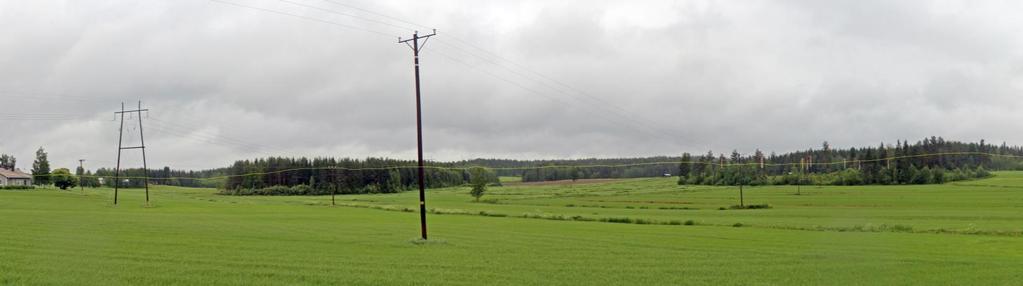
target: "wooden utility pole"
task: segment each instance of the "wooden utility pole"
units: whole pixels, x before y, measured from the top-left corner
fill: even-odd
[[[115,184],[114,205],[118,205],[118,193],[120,185],[120,173],[121,151],[127,149],[141,149],[142,153],[143,163],[145,194],[146,199],[145,204],[146,208],[150,206],[149,199],[149,192],[148,181],[149,177],[147,164],[146,160],[142,121],[142,112],[148,112],[148,109],[141,109],[141,101],[139,101],[137,110],[124,110],[124,105],[123,101],[121,111],[114,113],[120,115],[120,124],[117,161],[114,180]],[[122,143],[123,141],[124,115],[127,113],[137,113],[139,120],[140,146],[123,147]]]
[[[800,168],[799,173],[797,177],[797,195],[801,195],[801,185],[803,181],[803,174],[806,170],[806,158],[802,158],[800,164]]]
[[[335,196],[339,188],[340,184],[340,178],[339,173],[337,168],[335,166],[334,171],[334,176],[333,181],[334,179],[333,187],[331,195],[331,205],[332,207],[336,205]]]
[[[79,159],[80,165],[81,174],[78,174],[79,178],[79,185],[81,193],[84,194],[83,177],[85,174],[84,163],[85,159]]]
[[[399,37],[398,43],[404,43],[412,48],[414,56],[415,85],[416,93],[417,140],[418,160],[418,173],[419,199],[421,223],[421,239],[427,240],[426,208],[425,201],[425,184],[424,179],[425,175],[423,157],[422,132],[421,105],[420,78],[419,52],[425,45],[429,37],[436,35],[436,29],[431,34],[420,36],[416,30],[411,39],[407,39],[403,40]],[[420,45],[419,39],[423,40],[422,45]]]
[[[742,183],[739,184],[740,198],[740,207],[743,208],[744,208],[744,202],[743,191],[743,187]]]

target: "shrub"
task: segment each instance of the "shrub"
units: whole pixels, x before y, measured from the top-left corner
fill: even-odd
[[[605,222],[616,223],[633,223],[633,220],[627,217],[624,217],[620,218],[603,218],[599,221]]]
[[[913,226],[899,225],[895,224],[897,225],[882,225],[882,228],[889,230],[887,231],[900,232],[912,232],[913,230]]]
[[[736,223],[731,226],[735,227],[741,227],[745,226],[741,223]]]
[[[696,222],[694,220],[690,219],[691,220],[687,220],[684,222],[684,226],[685,225],[689,226],[696,225]]]
[[[738,205],[734,205],[729,207],[731,209],[768,209],[772,208],[770,205],[766,204],[752,204],[750,205],[741,205],[743,206]]]
[[[507,215],[506,214],[490,213],[485,211],[481,211],[480,210],[479,215],[483,216],[496,217],[507,217]]]
[[[9,186],[0,186],[0,189],[5,190],[24,190],[35,189],[35,186],[27,185],[23,186],[19,185],[13,185]]]
[[[67,190],[68,188],[72,188],[76,187],[78,182],[78,178],[71,174],[67,168],[58,168],[51,173],[50,179],[54,185],[62,190]]]
[[[978,166],[974,174],[975,174],[975,178],[985,178],[991,176],[990,172],[989,172],[982,166]]]
[[[233,189],[227,189],[217,192],[222,195],[237,195],[242,196],[251,195],[274,196],[290,196],[313,195],[323,195],[330,194],[330,192],[324,189],[316,189],[306,185],[302,184],[289,187],[287,186],[277,185],[269,187],[257,189],[247,189],[243,188]]]
[[[658,209],[663,210],[696,210],[696,208],[686,207],[677,207],[671,206],[673,207],[658,207]]]

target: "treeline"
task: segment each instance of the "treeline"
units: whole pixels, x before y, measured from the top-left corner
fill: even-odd
[[[225,181],[222,193],[234,195],[309,195],[375,193],[394,193],[418,187],[416,161],[399,160],[379,158],[356,159],[314,158],[293,158],[271,157],[252,160],[236,161],[228,170],[229,176]],[[467,169],[450,169],[458,167],[449,163],[436,163],[432,162],[426,165],[433,167],[425,170],[425,184],[428,189],[463,185],[470,181],[471,177]],[[484,172],[486,180],[495,184],[499,182],[496,173],[489,171]]]
[[[161,169],[150,169],[148,175],[150,185],[162,185],[188,187],[218,188],[223,186],[225,179],[222,177],[228,175],[228,168],[213,169],[196,171],[190,170],[173,170],[168,167]],[[95,173],[79,168],[75,174],[81,176],[82,184],[86,187],[96,187],[100,186],[111,187],[115,187],[115,169],[103,168],[97,169]],[[121,180],[120,187],[125,188],[140,188],[144,187],[146,174],[143,168],[129,168],[122,169],[119,178]]]
[[[659,156],[655,157],[635,158],[619,158],[599,159],[595,158],[568,160],[515,160],[493,159],[476,159],[451,163],[457,166],[482,166],[495,169],[496,174],[500,176],[520,176],[524,182],[561,180],[605,178],[623,178],[654,177],[667,175],[672,176],[678,175],[678,170],[672,162],[678,162],[679,157]],[[622,165],[633,165],[625,167],[613,167]]]
[[[876,147],[834,149],[825,141],[820,148],[777,155],[773,153],[766,156],[757,149],[753,155],[744,156],[734,150],[728,158],[723,154],[716,155],[712,152],[697,157],[684,152],[678,170],[680,175],[679,184],[716,185],[811,184],[834,185],[891,184],[927,184],[970,179],[990,176],[989,170],[1023,170],[1023,163],[1016,156],[1023,156],[1023,147],[987,144],[982,140],[978,143],[969,143],[945,140],[939,137],[930,137],[911,144],[906,141],[898,141],[893,145],[880,144]]]

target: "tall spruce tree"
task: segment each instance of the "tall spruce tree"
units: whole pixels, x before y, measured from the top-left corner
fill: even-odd
[[[679,177],[678,184],[683,185],[687,183],[689,175],[693,168],[692,156],[688,153],[683,153],[679,167]]]
[[[36,152],[36,158],[33,164],[32,173],[35,185],[48,185],[52,182],[50,175],[51,172],[47,156],[48,156],[44,149],[41,146]]]

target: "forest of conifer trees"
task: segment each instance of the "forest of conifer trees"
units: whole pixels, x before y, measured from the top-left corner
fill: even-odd
[[[272,157],[263,159],[238,161],[226,170],[231,175],[225,180],[222,193],[234,195],[310,195],[372,193],[393,193],[417,187],[417,170],[415,161],[409,161],[379,158],[368,158],[364,160],[324,158],[288,158]],[[451,168],[450,164],[430,163],[431,168],[425,169],[425,183],[428,188],[437,188],[463,185],[470,181],[471,175],[467,170]],[[498,184],[498,178],[493,171],[488,170],[482,173],[487,181]]]
[[[678,168],[680,176],[678,184],[717,185],[811,184],[832,185],[898,184],[922,184],[941,183],[989,176],[988,170],[1023,170],[1023,164],[1017,156],[1023,156],[1023,148],[1016,146],[996,146],[988,144],[982,140],[978,143],[967,143],[955,141],[947,141],[939,137],[930,137],[910,145],[907,141],[898,141],[893,145],[880,144],[876,147],[834,149],[825,141],[820,148],[777,155],[765,155],[758,150],[753,155],[744,156],[735,151],[728,157],[710,152],[700,157],[685,153]]]
[[[912,144],[906,141],[861,148],[834,149],[825,141],[820,148],[779,154],[765,154],[758,149],[748,156],[733,150],[728,156],[708,151],[702,155],[683,154],[679,157],[665,157],[558,160],[526,160],[480,159],[452,162],[428,162],[425,179],[428,189],[462,185],[470,181],[469,167],[484,166],[487,181],[498,184],[498,176],[520,176],[524,182],[586,179],[679,176],[678,184],[709,185],[738,185],[800,184],[835,185],[898,184],[925,184],[964,180],[988,176],[990,170],[1023,170],[1023,146],[990,145],[983,140],[973,143],[946,140],[940,137],[929,137]],[[173,170],[168,167],[149,170],[149,184],[220,188],[224,194],[245,195],[255,194],[274,195],[373,193],[393,193],[416,187],[416,161],[379,158],[355,159],[270,157],[236,162],[230,167],[197,171]],[[75,174],[82,177],[82,185],[114,187],[114,169],[100,168],[95,173],[79,169]],[[122,169],[120,187],[135,188],[143,186],[145,173],[141,168]]]

